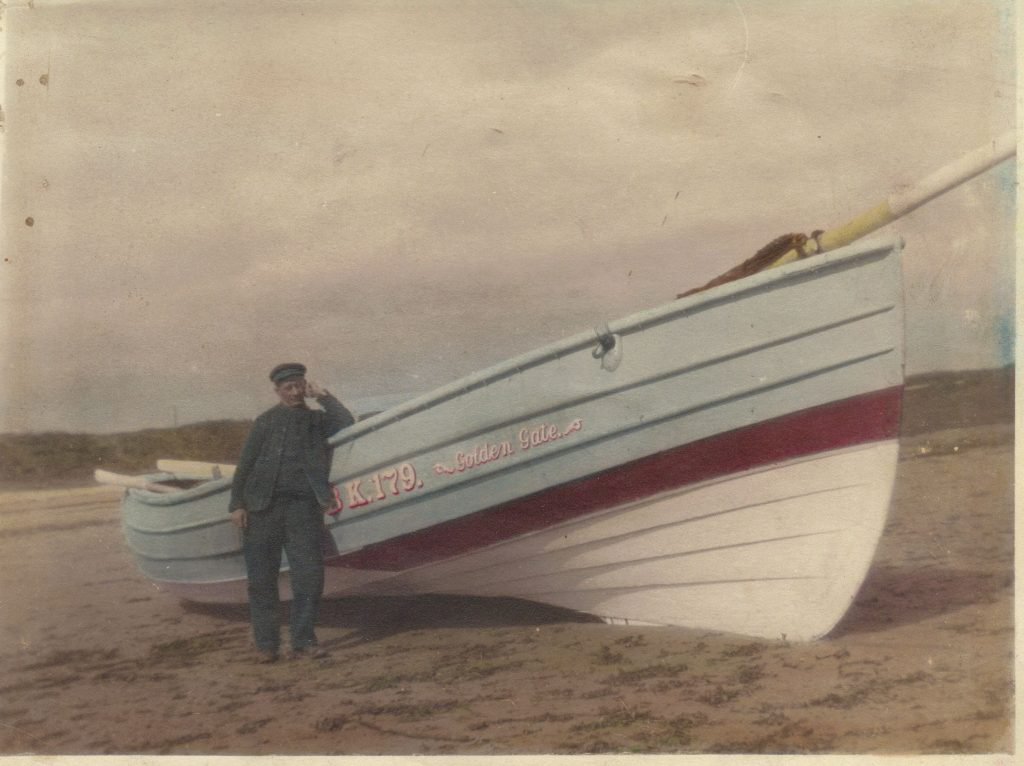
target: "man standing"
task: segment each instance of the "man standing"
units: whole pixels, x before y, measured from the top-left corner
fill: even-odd
[[[269,374],[281,403],[258,416],[243,448],[233,480],[229,510],[232,522],[242,531],[253,637],[260,663],[277,661],[280,637],[278,577],[283,549],[287,555],[293,596],[289,628],[292,656],[322,657],[314,630],[324,583],[322,542],[323,514],[335,504],[329,481],[331,453],[327,438],[355,422],[351,412],[321,386],[305,379],[306,366],[296,363],[279,364]],[[311,410],[306,404],[305,398],[315,398],[323,410]]]

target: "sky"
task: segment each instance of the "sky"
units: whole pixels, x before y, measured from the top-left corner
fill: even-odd
[[[112,432],[223,418],[249,418],[275,402],[267,372],[281,361],[304,361],[314,377],[358,410],[417,394],[546,343],[663,303],[737,264],[780,233],[838,226],[900,188],[1015,127],[1014,3],[1001,0],[691,0],[336,2],[39,1],[7,7],[4,19],[2,258],[0,266],[0,431]],[[1008,162],[888,227],[906,240],[907,372],[987,368],[1008,364],[1014,357],[1015,162]]]

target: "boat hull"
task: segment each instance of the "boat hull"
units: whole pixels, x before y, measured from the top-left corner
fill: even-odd
[[[792,640],[814,639],[827,633],[847,610],[870,563],[886,515],[898,444],[888,440],[743,472],[616,507],[494,545],[393,575],[382,570],[377,585],[364,591],[385,593],[444,592],[481,596],[511,596],[548,603],[596,615],[611,622],[680,625]]]
[[[693,296],[536,350],[357,424],[334,437],[334,478],[346,507],[327,524],[328,595],[431,592],[523,597],[623,621],[692,626],[798,640],[824,635],[847,609],[866,573],[885,519],[895,470],[903,376],[902,301],[898,243],[886,242],[838,251]],[[131,489],[125,501],[125,532],[145,574],[190,599],[213,601],[245,599],[239,535],[226,521],[226,481],[205,484],[190,497],[166,497]],[[178,505],[173,526],[166,521],[169,505]]]

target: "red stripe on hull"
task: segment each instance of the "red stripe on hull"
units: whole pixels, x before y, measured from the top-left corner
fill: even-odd
[[[400,571],[478,549],[586,515],[715,478],[818,453],[893,438],[898,436],[903,387],[892,388],[810,409],[694,442],[459,518],[377,544],[327,562],[328,565],[371,570]]]

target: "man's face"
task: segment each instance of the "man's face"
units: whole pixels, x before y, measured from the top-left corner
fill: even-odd
[[[284,405],[290,407],[298,407],[303,405],[306,391],[306,381],[304,377],[293,377],[276,384],[275,390]]]

